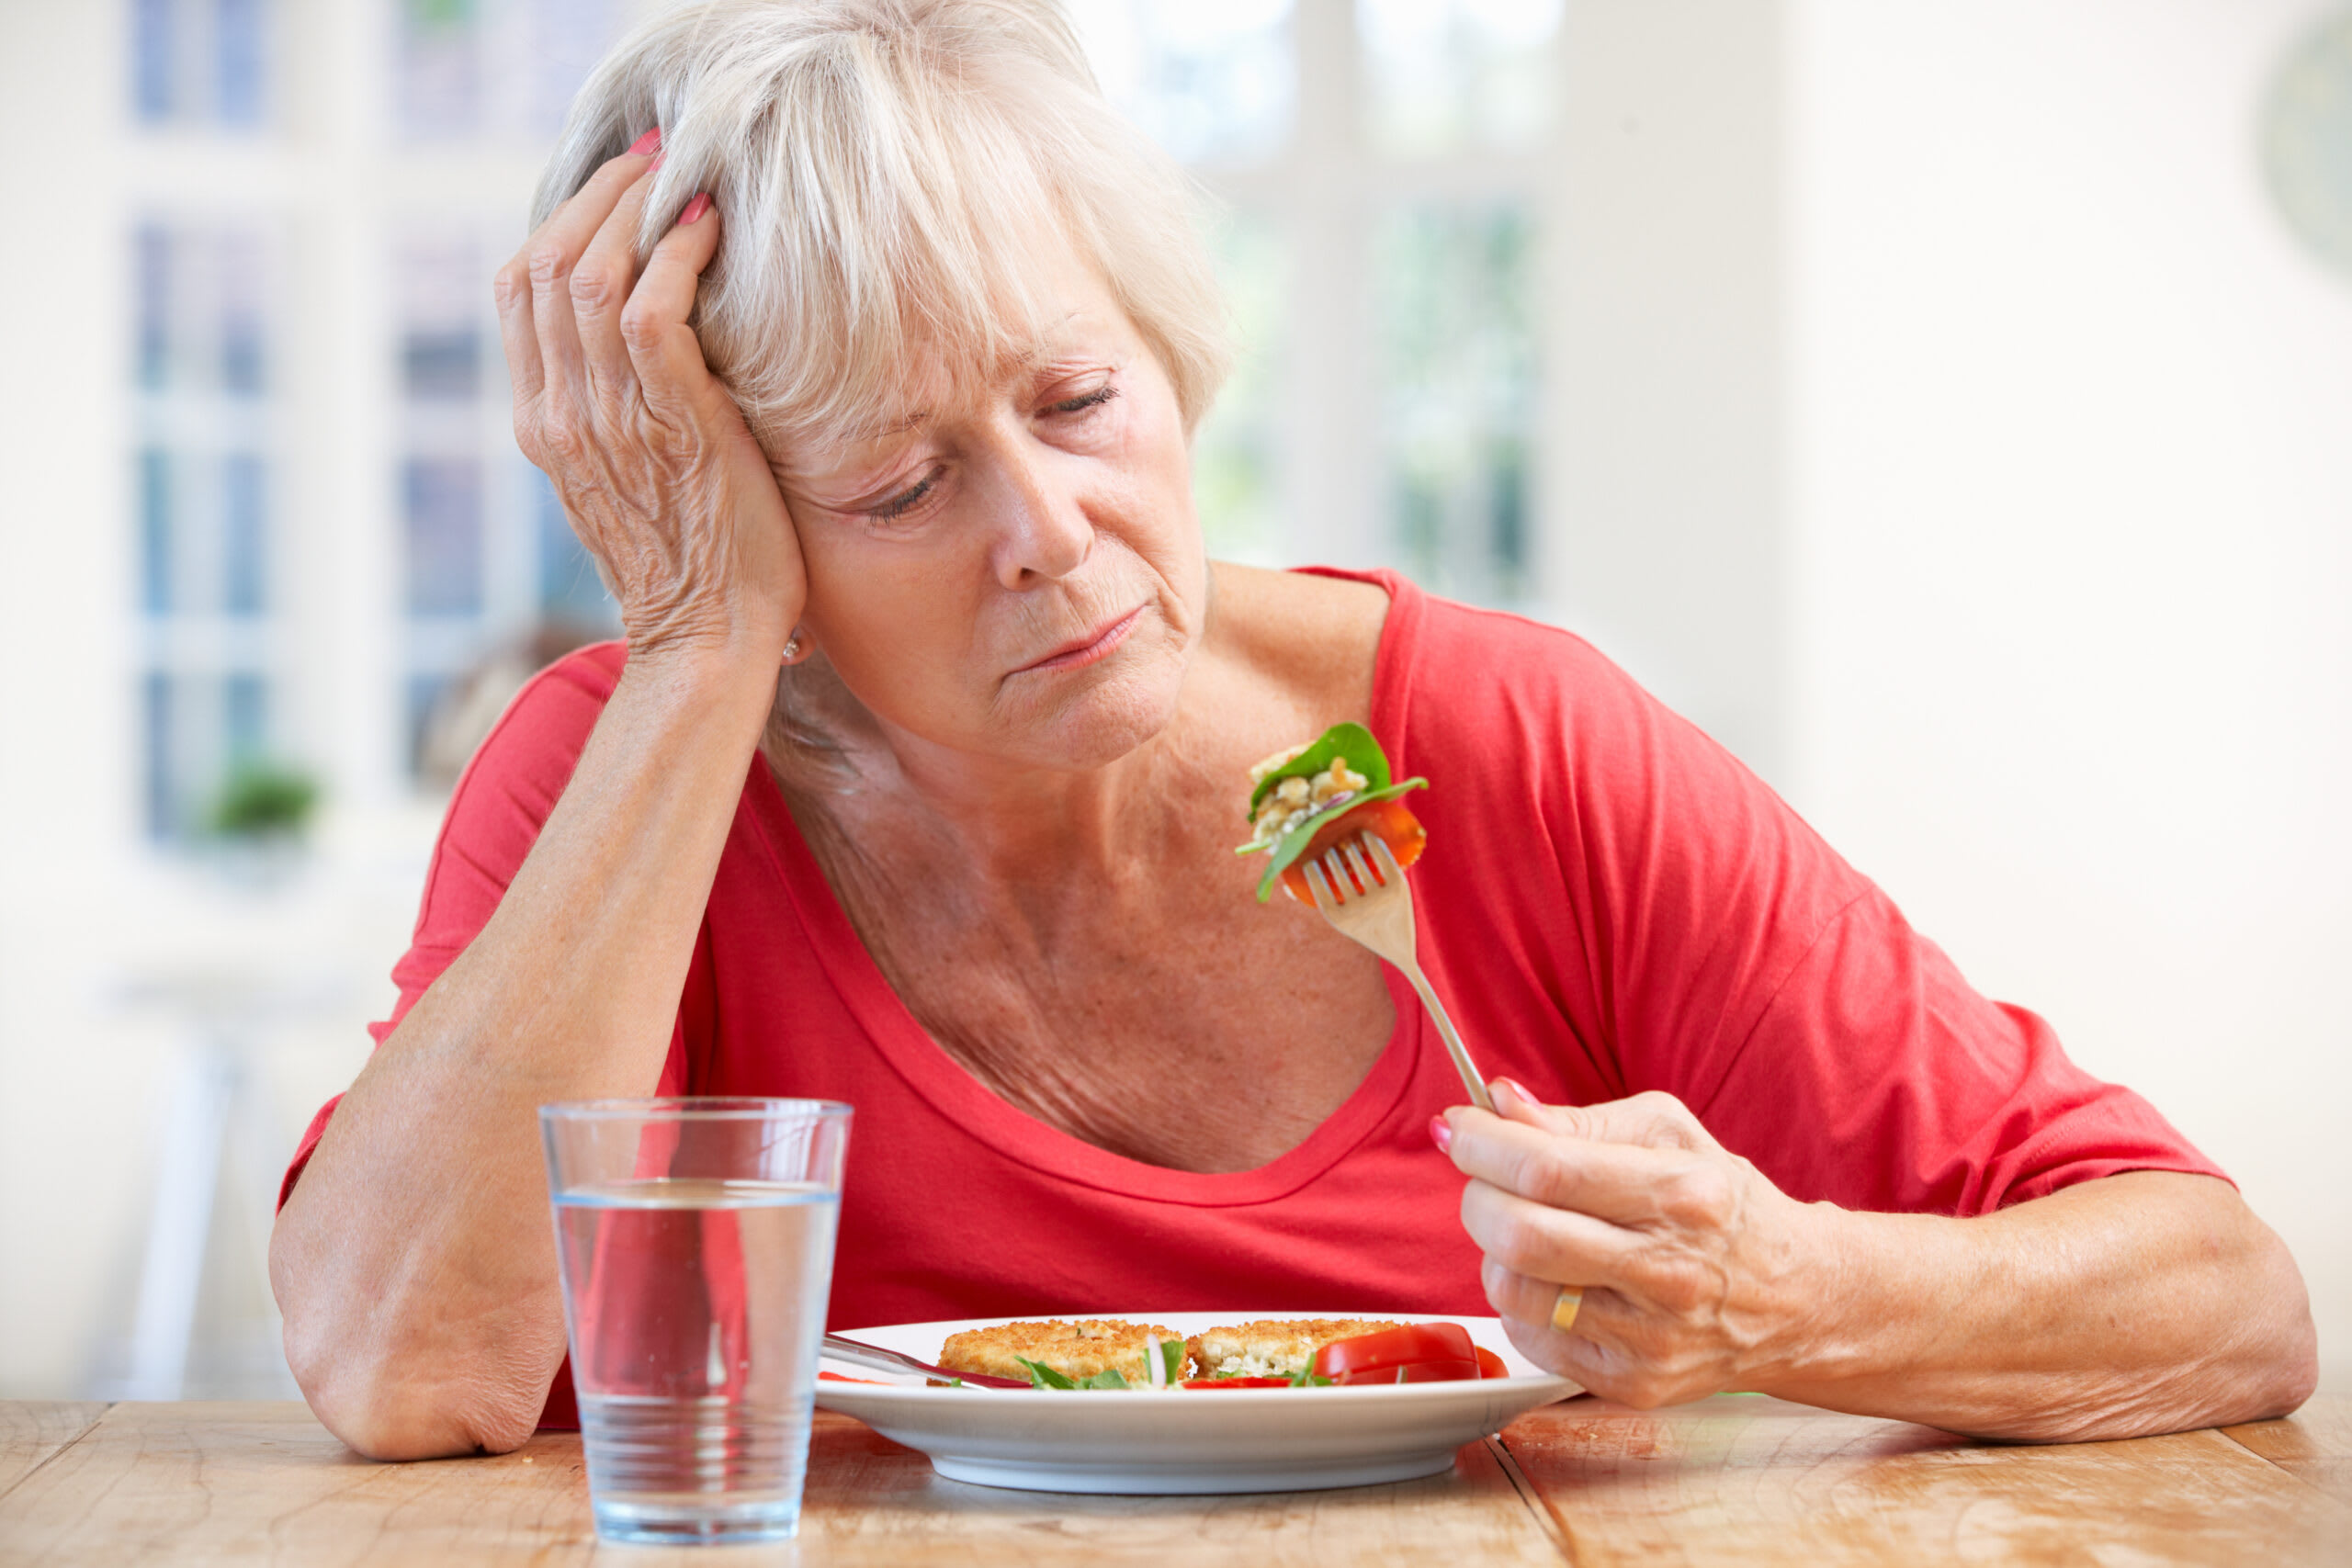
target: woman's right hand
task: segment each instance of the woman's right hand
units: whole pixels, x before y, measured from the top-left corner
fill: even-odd
[[[638,274],[633,244],[659,145],[652,138],[605,164],[496,275],[496,300],[514,396],[517,444],[548,474],[582,543],[601,561],[619,604],[631,660],[702,650],[778,664],[806,599],[805,573],[791,518],[767,461],[730,395],[710,372],[689,322],[700,274],[717,252],[721,217],[704,196],[694,198]]]

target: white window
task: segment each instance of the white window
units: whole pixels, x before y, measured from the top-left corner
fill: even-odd
[[[491,299],[490,276],[504,254],[480,224],[448,219],[418,220],[392,246],[394,355],[401,412],[394,480],[399,571],[401,755],[409,771],[442,784],[455,761],[433,728],[469,696],[469,682],[488,658],[537,663],[530,649],[560,651],[615,632],[616,613],[542,474],[525,461],[512,442],[510,404]]]
[[[1214,551],[1247,561],[1393,565],[1436,591],[1491,604],[1525,604],[1536,596],[1533,456],[1540,385],[1535,280],[1544,152],[1553,135],[1560,0],[1105,0],[1075,8],[1107,93],[1200,178],[1227,209],[1216,241],[1244,357],[1195,447],[1196,492]]]
[[[134,305],[131,453],[134,524],[132,593],[139,625],[137,716],[142,813],[150,835],[172,840],[200,827],[233,773],[269,764],[275,750],[273,706],[281,656],[276,558],[278,433],[272,387],[276,332],[269,303],[282,253],[272,227],[263,220],[151,213],[135,223],[130,239]]]
[[[274,0],[126,0],[129,118],[149,135],[175,138],[191,191],[168,212],[134,212],[137,597],[146,641],[138,703],[149,826],[167,837],[188,829],[241,757],[317,764],[339,788],[383,797],[420,783],[424,736],[487,660],[544,653],[616,628],[616,614],[545,481],[514,450],[489,277],[523,237],[523,202],[579,81],[646,0],[369,0],[287,30]],[[1244,354],[1195,447],[1196,491],[1214,552],[1257,563],[1393,564],[1432,589],[1490,604],[1526,604],[1539,582],[1537,255],[1546,241],[1540,175],[1553,141],[1560,0],[1081,0],[1072,6],[1112,97],[1192,169],[1224,207],[1214,238]],[[379,534],[381,542],[286,556],[299,527],[287,455],[310,462],[308,527]],[[277,160],[272,208],[243,196],[240,141]],[[288,398],[278,363],[291,344],[330,400]],[[324,185],[300,179],[298,160],[325,156],[338,172]],[[346,473],[380,486],[373,507],[352,505]],[[334,654],[288,647],[294,637],[339,638]],[[370,363],[318,345],[372,345]],[[355,613],[380,639],[344,634]],[[357,713],[379,739],[351,739]]]
[[[133,120],[144,126],[214,127],[243,130],[259,127],[269,117],[273,7],[267,0],[130,0],[130,87]]]
[[[611,43],[630,7],[620,0],[393,0],[392,109],[397,135],[409,143],[545,142],[558,131],[584,73]]]

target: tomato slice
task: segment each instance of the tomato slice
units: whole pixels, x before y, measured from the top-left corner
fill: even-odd
[[[1406,1324],[1396,1328],[1332,1341],[1317,1350],[1310,1371],[1340,1384],[1475,1380],[1483,1374],[1476,1348],[1464,1326],[1452,1323]]]
[[[1180,1386],[1185,1389],[1202,1390],[1237,1388],[1286,1388],[1292,1386],[1290,1379],[1275,1377],[1234,1377],[1184,1380]]]
[[[1508,1366],[1498,1354],[1480,1345],[1475,1348],[1482,1377],[1487,1378],[1503,1378],[1510,1375]]]
[[[1311,886],[1305,874],[1305,865],[1343,841],[1351,841],[1359,832],[1371,831],[1386,842],[1400,867],[1408,867],[1420,856],[1427,840],[1426,830],[1400,796],[1369,802],[1341,813],[1315,832],[1305,852],[1281,874],[1283,886],[1296,900],[1313,905]]]

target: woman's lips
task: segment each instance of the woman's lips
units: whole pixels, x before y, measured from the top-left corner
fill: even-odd
[[[1063,645],[1046,657],[1014,671],[1015,674],[1079,669],[1107,657],[1125,639],[1140,618],[1144,606],[1139,606],[1093,632]]]

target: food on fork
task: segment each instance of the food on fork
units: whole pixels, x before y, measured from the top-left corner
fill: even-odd
[[[1278,882],[1298,901],[1313,903],[1312,888],[1300,863],[1369,830],[1387,844],[1401,867],[1413,863],[1426,843],[1426,831],[1399,797],[1428,784],[1419,777],[1392,783],[1389,763],[1377,740],[1361,725],[1342,722],[1314,741],[1266,758],[1251,767],[1252,790],[1249,809],[1254,835],[1237,853],[1267,852],[1271,858],[1257,894],[1263,903]]]
[[[1020,1322],[950,1335],[935,1363],[945,1370],[1029,1380],[1037,1388],[1122,1389],[1175,1385],[1184,1378],[1183,1337],[1170,1328],[1110,1319]],[[1161,1363],[1156,1379],[1149,1357],[1156,1340]]]

